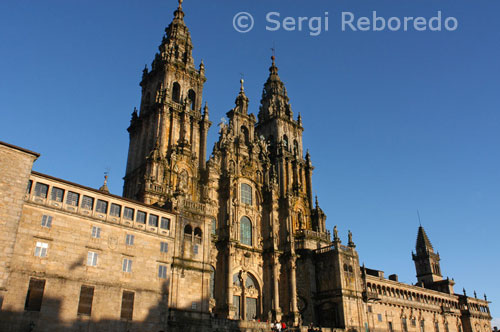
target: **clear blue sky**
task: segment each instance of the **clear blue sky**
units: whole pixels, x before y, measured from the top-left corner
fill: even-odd
[[[233,105],[239,88],[240,73],[244,74],[251,112],[257,113],[263,84],[267,78],[273,42],[281,77],[286,84],[295,114],[301,112],[305,129],[304,146],[310,150],[315,167],[314,191],[328,217],[327,226],[331,229],[336,223],[346,242],[348,229],[352,230],[361,259],[367,266],[399,274],[401,282],[414,283],[416,279],[410,252],[414,249],[418,225],[417,209],[434,246],[441,253],[443,274],[455,278],[457,293],[465,287],[469,293],[489,294],[493,316],[500,319],[498,240],[500,232],[500,19],[500,2],[495,0],[320,0],[228,1],[185,0],[186,21],[192,33],[196,63],[204,59],[208,79],[203,99],[209,102],[212,125],[208,151],[217,137],[217,123]],[[134,106],[139,106],[141,73],[145,64],[150,65],[165,28],[171,20],[177,1],[86,1],[50,0],[38,1],[13,0],[0,2],[0,140],[34,150],[42,154],[34,170],[92,187],[100,187],[105,168],[110,168],[110,190],[121,195],[128,145],[127,127]],[[459,29],[453,32],[341,32],[340,13],[348,10],[356,16],[371,16],[374,9],[382,17],[423,16],[429,18],[441,10],[443,17],[454,16],[459,20]],[[278,11],[283,16],[329,16],[329,31],[313,38],[306,32],[266,31],[265,13]],[[246,10],[256,18],[252,32],[241,34],[233,29],[233,15]]]

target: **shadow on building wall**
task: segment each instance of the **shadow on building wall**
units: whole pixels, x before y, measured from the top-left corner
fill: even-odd
[[[71,314],[68,314],[68,308],[63,308],[64,304],[61,298],[43,297],[40,311],[27,311],[29,310],[18,311],[0,310],[0,332],[41,332],[78,331],[127,332],[150,331],[155,332],[166,331],[169,323],[169,311],[167,305],[168,294],[166,290],[167,283],[164,283],[161,300],[150,308],[146,318],[140,321],[135,319],[134,315],[137,311],[142,310],[139,303],[134,303],[132,320],[120,318],[120,308],[116,315],[117,319],[102,319],[98,320],[92,317],[97,316],[93,307],[90,315],[82,315],[77,313],[78,301],[67,304],[75,308],[74,319],[71,319]],[[94,304],[97,299],[93,298]]]

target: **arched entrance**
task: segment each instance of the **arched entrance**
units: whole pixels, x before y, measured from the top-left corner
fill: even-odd
[[[260,317],[260,289],[256,279],[252,274],[241,271],[233,275],[233,304],[235,308],[235,319],[254,320]]]

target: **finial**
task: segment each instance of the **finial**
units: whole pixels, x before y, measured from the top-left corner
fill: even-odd
[[[339,243],[340,243],[340,239],[338,235],[338,233],[337,226],[335,225],[333,230],[334,236],[334,242]]]
[[[487,301],[488,301],[486,293],[484,293],[484,300]]]
[[[464,296],[468,296],[467,295],[465,288],[463,288],[463,292]]]
[[[318,198],[316,194],[315,198],[315,202],[316,208],[319,206],[318,202]]]
[[[106,192],[104,193],[109,193],[109,190],[107,184],[108,176],[109,172],[107,169],[104,173],[104,181],[103,185],[99,188],[99,191]]]
[[[240,92],[243,93],[244,91],[244,80],[242,77],[240,80],[241,87],[240,88]]]
[[[417,214],[420,227],[422,227],[421,220],[418,208],[417,210]]]
[[[204,112],[204,116],[207,117],[209,113],[208,103],[206,102],[205,101]]]
[[[177,7],[181,10],[182,10],[182,6],[183,0],[178,0],[179,6]]]
[[[477,294],[475,290],[474,291],[474,296],[477,300]]]

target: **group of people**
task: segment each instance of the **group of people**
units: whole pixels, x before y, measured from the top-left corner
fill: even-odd
[[[287,330],[287,328],[286,323],[282,321],[280,322],[276,321],[276,322],[271,324],[271,327],[272,331],[277,332],[283,332]]]

